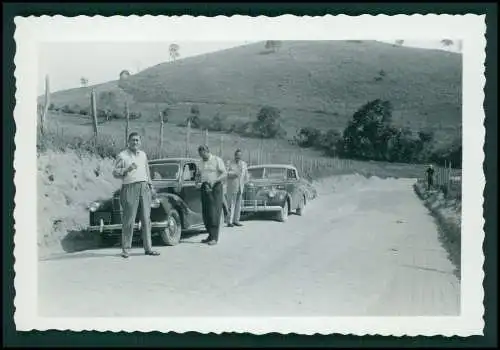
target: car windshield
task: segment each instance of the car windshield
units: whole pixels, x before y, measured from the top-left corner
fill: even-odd
[[[250,178],[253,179],[263,179],[280,180],[287,179],[287,170],[286,168],[264,167],[260,167],[258,168],[253,168],[248,170]]]
[[[150,164],[150,173],[153,180],[176,180],[179,175],[179,164],[175,163],[166,163],[162,164]]]

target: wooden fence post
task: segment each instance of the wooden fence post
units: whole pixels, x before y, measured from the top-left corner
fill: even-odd
[[[186,157],[189,157],[190,136],[191,128],[191,121],[189,118],[187,124],[186,141],[186,146],[185,153]]]
[[[221,135],[220,138],[220,148],[219,146],[220,157],[223,157],[223,135]]]
[[[48,110],[50,103],[50,90],[49,79],[49,75],[46,75],[45,80],[45,88],[44,105],[40,115],[40,130],[42,135],[44,135],[45,131],[45,123],[47,118]]]
[[[449,194],[451,189],[451,181],[452,169],[451,160],[448,164],[449,168],[448,166],[447,183],[447,194]]]
[[[126,122],[125,129],[125,146],[127,146],[129,133],[129,119],[130,119],[128,102],[127,100],[125,103],[125,118]]]
[[[159,143],[159,151],[161,155],[163,148],[163,130],[164,124],[162,112],[160,111],[158,107],[157,108],[158,114],[160,122],[160,133],[159,138],[160,136]]]
[[[96,100],[95,89],[92,89],[91,94],[91,110],[93,121],[93,130],[95,139],[97,140],[98,132],[97,112]]]

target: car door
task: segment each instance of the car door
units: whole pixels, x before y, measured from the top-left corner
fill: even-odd
[[[196,163],[192,162],[188,162],[184,164],[182,173],[181,184],[181,197],[191,211],[193,216],[193,220],[189,220],[191,224],[199,224],[203,222],[202,217],[201,194],[201,187],[195,183],[195,176],[198,171]]]

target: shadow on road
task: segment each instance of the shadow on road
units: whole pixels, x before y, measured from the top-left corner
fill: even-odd
[[[447,271],[437,270],[439,269],[425,267],[413,265],[409,265],[403,264],[402,267],[414,269],[426,271],[433,272],[450,275],[453,275],[453,272]]]
[[[97,236],[93,234],[83,231],[69,231],[65,237],[61,241],[61,245],[63,249],[66,253],[71,253],[100,248],[99,244],[99,240]]]
[[[64,260],[73,259],[96,258],[105,258],[114,257],[118,258],[123,259],[120,254],[122,252],[118,251],[112,253],[96,252],[92,252],[88,251],[90,252],[86,252],[79,254],[64,254],[53,256],[47,257],[39,260],[44,261]],[[139,253],[131,253],[130,256],[143,255],[145,254],[143,252]]]
[[[70,231],[61,241],[61,246],[65,253],[73,253],[91,250],[101,250],[107,248],[115,248],[119,249],[121,246],[121,236],[110,237],[103,240],[99,233],[83,231]],[[206,232],[202,231],[186,231],[182,233],[180,244],[187,243],[198,243],[200,242],[185,241],[196,236],[206,235]],[[152,240],[153,246],[164,246],[163,242],[158,234],[153,233]],[[142,247],[142,240],[139,234],[134,234],[132,246],[135,247]],[[79,254],[80,258],[85,255]],[[103,254],[96,253],[96,254],[100,256]]]

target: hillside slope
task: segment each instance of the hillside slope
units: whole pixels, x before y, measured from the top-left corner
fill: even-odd
[[[170,121],[179,121],[185,118],[192,103],[199,104],[202,117],[213,117],[216,113],[231,120],[246,120],[254,118],[261,105],[270,105],[281,109],[285,128],[291,131],[306,125],[324,128],[343,128],[354,112],[363,104],[377,98],[390,100],[394,107],[394,120],[397,124],[417,129],[429,127],[435,130],[438,135],[456,135],[461,121],[461,80],[462,62],[461,55],[449,52],[403,47],[372,41],[285,41],[278,52],[266,52],[263,43],[253,44],[157,65],[130,77],[121,84],[117,81],[96,86],[97,92],[115,91],[117,100],[112,109],[121,109],[125,100],[129,100],[133,109],[143,112],[146,118],[151,118],[157,103],[161,109],[168,102],[171,107]],[[90,88],[80,88],[53,93],[52,101],[56,106],[71,105],[87,106]]]

